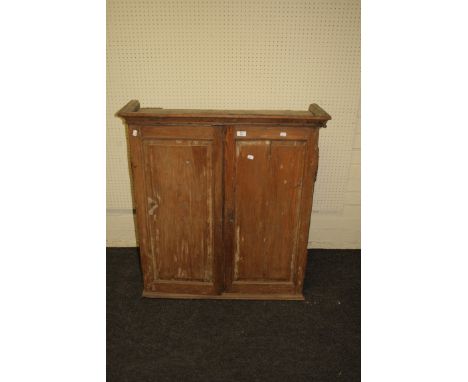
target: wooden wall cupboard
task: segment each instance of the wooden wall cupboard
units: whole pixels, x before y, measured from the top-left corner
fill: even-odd
[[[306,112],[294,111],[255,111],[169,110],[158,108],[141,108],[138,101],[132,100],[116,114],[126,122],[136,213],[137,229],[145,297],[186,298],[284,299],[301,300],[307,253],[307,246],[313,191],[318,165],[318,144],[319,130],[331,117],[315,103]]]

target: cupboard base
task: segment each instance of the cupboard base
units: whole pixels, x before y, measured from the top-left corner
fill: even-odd
[[[289,300],[304,301],[305,299],[302,294],[255,294],[223,293],[219,295],[198,295],[184,294],[164,293],[148,291],[143,291],[142,297],[155,298],[185,299],[211,299],[234,300]]]

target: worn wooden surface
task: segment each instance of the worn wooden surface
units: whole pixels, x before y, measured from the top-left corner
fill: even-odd
[[[130,155],[144,285],[144,297],[248,299],[302,299],[302,292],[313,189],[318,163],[318,127],[325,124],[330,116],[317,105],[311,105],[308,112],[278,111],[232,111],[168,110],[153,108],[140,108],[139,101],[131,101],[117,113],[127,122]]]
[[[226,203],[231,221],[225,224],[230,248],[226,250],[226,264],[225,287],[228,292],[237,293],[292,293],[297,290],[296,270],[298,259],[302,259],[299,253],[299,240],[303,183],[305,172],[306,155],[311,129],[288,128],[285,132],[287,136],[280,136],[281,130],[242,127],[243,130],[234,127],[229,133],[233,136],[228,140],[233,149],[228,151],[230,156],[226,158],[227,168],[225,180],[227,186]],[[238,136],[238,131],[245,131],[247,136]]]
[[[137,124],[144,124],[148,125],[173,123],[177,124],[182,123],[197,123],[201,122],[214,124],[239,123],[269,123],[300,124],[319,127],[325,126],[326,122],[332,118],[316,104],[311,104],[308,111],[274,110],[203,110],[183,109],[141,108],[138,100],[132,100],[116,113],[116,115],[126,119],[128,123]]]
[[[198,130],[182,126],[161,130],[161,134],[153,134],[152,129],[130,125],[128,134],[131,145],[131,158],[138,162],[134,173],[134,192],[137,205],[138,234],[141,244],[142,269],[145,275],[145,290],[164,293],[168,291],[183,293],[206,294],[219,293],[221,278],[220,264],[218,260],[220,253],[222,215],[222,180],[221,157],[222,137],[217,128],[201,126]]]
[[[145,141],[143,147],[146,168],[148,211],[155,263],[154,280],[177,280],[212,281],[213,271],[213,234],[212,155],[213,147],[211,141],[179,140],[166,139],[162,140],[153,139]],[[170,253],[174,256],[163,256]]]
[[[224,293],[209,295],[197,295],[191,294],[173,293],[161,293],[157,292],[143,291],[143,297],[158,298],[183,299],[212,299],[227,300],[231,299],[242,300],[288,300],[303,301],[305,297],[301,294],[281,294],[279,293],[275,294],[249,293]]]

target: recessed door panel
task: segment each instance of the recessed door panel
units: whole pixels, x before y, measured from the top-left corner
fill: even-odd
[[[198,141],[152,140],[145,143],[144,148],[144,153],[148,163],[148,213],[152,236],[152,245],[154,256],[154,280],[171,280],[212,281],[213,245],[212,208],[213,201],[212,192],[212,144],[208,141]]]
[[[259,139],[242,137],[231,142],[236,147],[230,152],[234,162],[230,169],[233,174],[232,180],[226,190],[227,208],[233,210],[226,215],[232,215],[232,224],[225,225],[232,231],[232,255],[226,257],[230,263],[227,268],[226,287],[228,292],[289,293],[294,292],[299,233],[301,218],[301,206],[303,187],[303,180],[306,162],[308,137],[305,132],[302,139]]]
[[[221,196],[221,139],[217,142],[213,139],[180,139],[167,137],[167,131],[163,139],[157,139],[157,128],[153,137],[142,140],[142,152],[145,175],[147,228],[152,272],[152,281],[145,287],[146,291],[165,293],[170,292],[184,294],[212,294],[219,293],[219,282],[221,278],[218,261],[220,250],[221,230],[217,228],[221,223],[222,205]],[[220,135],[213,132],[213,137]]]

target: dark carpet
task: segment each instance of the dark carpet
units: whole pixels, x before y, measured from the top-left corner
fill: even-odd
[[[141,297],[142,283],[137,248],[113,248],[107,250],[107,380],[113,382],[128,381],[132,382],[225,381],[285,381],[290,382],[309,381],[360,381],[360,250],[310,250],[304,292],[307,301],[257,301],[149,299]]]

